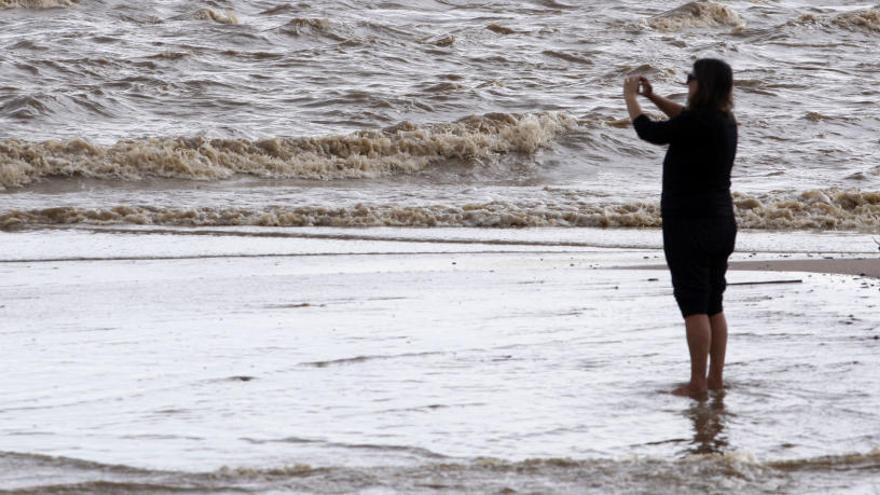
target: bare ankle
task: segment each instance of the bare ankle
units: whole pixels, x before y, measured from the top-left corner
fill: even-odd
[[[706,397],[708,390],[704,379],[701,383],[694,383],[693,381],[682,385],[672,390],[672,394],[684,397],[689,397],[702,400]]]
[[[706,377],[691,377],[690,384],[693,388],[700,389],[705,389],[707,385],[708,381]]]

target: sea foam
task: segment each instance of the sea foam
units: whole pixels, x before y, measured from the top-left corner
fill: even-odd
[[[662,31],[678,31],[689,28],[727,26],[732,27],[743,27],[745,23],[736,11],[725,5],[710,1],[696,1],[687,3],[670,11],[651,17],[647,22],[651,28]]]
[[[80,140],[32,142],[20,140],[0,140],[0,188],[21,187],[43,178],[74,176],[104,179],[135,180],[151,177],[202,180],[221,180],[240,174],[269,178],[334,179],[370,178],[415,173],[430,167],[454,162],[475,165],[498,154],[515,153],[530,154],[549,145],[561,134],[576,126],[575,119],[563,113],[546,112],[533,114],[510,114],[496,113],[469,117],[450,123],[419,125],[406,122],[385,129],[322,137],[276,138],[259,140],[182,137],[123,140],[107,147]]]

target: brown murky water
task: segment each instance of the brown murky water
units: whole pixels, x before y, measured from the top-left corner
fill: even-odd
[[[7,228],[54,223],[147,223],[176,225],[503,226],[656,226],[661,149],[641,143],[625,125],[619,81],[634,70],[653,78],[660,91],[682,98],[682,77],[695,57],[718,56],[732,62],[737,76],[737,110],[742,138],[734,185],[742,224],[748,228],[877,230],[880,213],[878,70],[875,51],[880,34],[880,9],[857,2],[700,2],[671,6],[665,2],[446,1],[285,3],[274,1],[147,2],[5,1],[0,16],[0,178],[0,224]]]

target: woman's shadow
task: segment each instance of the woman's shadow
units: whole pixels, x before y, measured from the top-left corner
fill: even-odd
[[[726,431],[726,425],[728,417],[724,404],[724,392],[718,392],[703,400],[695,402],[685,411],[685,415],[692,421],[694,434],[692,444],[685,450],[685,454],[721,454],[728,450],[729,445]]]

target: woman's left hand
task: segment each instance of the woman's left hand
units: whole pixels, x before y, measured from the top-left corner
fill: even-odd
[[[638,93],[640,81],[640,76],[636,75],[631,75],[624,78],[623,92],[625,97],[636,96]]]

